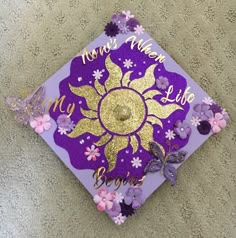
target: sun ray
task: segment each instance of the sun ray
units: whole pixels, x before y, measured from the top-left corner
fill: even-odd
[[[109,76],[105,83],[106,90],[108,91],[113,88],[120,87],[121,85],[122,72],[121,68],[117,65],[113,63],[110,57],[110,55],[108,55],[105,62],[106,68],[108,70],[109,74]]]
[[[151,123],[153,125],[158,125],[162,128],[163,128],[163,124],[162,124],[161,120],[154,116],[150,115],[147,116],[147,121]]]
[[[92,134],[96,136],[100,136],[105,132],[103,128],[102,128],[98,119],[94,120],[91,120],[87,118],[82,118],[77,124],[74,130],[69,134],[66,135],[71,138],[75,138],[87,132],[88,133]]]
[[[160,91],[156,90],[149,90],[151,91],[146,91],[148,92],[144,93],[143,97],[144,95],[145,100],[150,99],[151,99],[155,96],[157,95],[161,95],[162,93]]]
[[[134,80],[130,82],[129,87],[134,89],[138,91],[140,93],[142,93],[147,89],[151,87],[152,87],[155,82],[154,70],[156,66],[156,64],[152,64],[146,71],[144,77],[137,79]]]
[[[132,135],[131,137],[130,135],[130,144],[133,150],[133,154],[137,152],[139,144],[137,139],[136,135]]]
[[[106,134],[102,136],[99,140],[100,141],[98,141],[94,144],[97,146],[101,146],[107,143],[112,137],[113,136],[108,133],[106,133]]]
[[[133,71],[128,71],[128,73],[127,71],[122,79],[122,86],[124,86],[128,87],[128,85],[130,81],[130,76]]]
[[[91,119],[97,119],[98,117],[98,113],[92,110],[85,110],[82,108],[80,108],[80,111],[83,116],[88,118]]]
[[[84,97],[89,108],[89,109],[96,110],[97,110],[98,103],[101,97],[97,94],[95,89],[92,87],[87,85],[79,87],[75,87],[70,84],[69,85],[71,92],[78,96],[83,97]]]
[[[126,136],[114,136],[112,140],[106,145],[104,152],[108,162],[108,170],[106,171],[110,171],[114,169],[115,168],[118,152],[127,147],[128,145],[128,137]]]
[[[94,86],[97,91],[101,96],[105,94],[105,90],[104,86],[100,83],[98,79],[96,79],[94,83]]]
[[[137,133],[140,137],[141,141],[141,144],[145,150],[149,151],[149,142],[152,141],[153,141],[153,129],[152,125],[148,124],[150,123],[145,123],[141,130]]]
[[[183,110],[183,108],[177,104],[174,104],[162,105],[156,101],[151,99],[149,100],[147,100],[146,103],[148,109],[148,113],[149,115],[151,114],[161,119],[165,119],[171,115],[171,114],[177,110]]]

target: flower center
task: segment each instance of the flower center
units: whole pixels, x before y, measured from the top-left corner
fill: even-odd
[[[99,104],[98,112],[100,121],[104,128],[110,132],[118,135],[127,135],[140,129],[145,119],[146,115],[146,107],[142,96],[135,91],[131,89],[127,88],[116,88],[107,93],[101,100]]]

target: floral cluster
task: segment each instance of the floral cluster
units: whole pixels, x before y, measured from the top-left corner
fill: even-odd
[[[61,114],[57,119],[58,131],[61,135],[65,135],[69,132],[73,130],[75,126],[74,122],[71,120],[70,116],[69,116],[65,114]]]
[[[126,34],[129,32],[134,32],[138,35],[142,34],[144,33],[144,29],[137,19],[135,19],[134,15],[132,15],[130,11],[122,11],[122,13],[114,14],[112,17],[110,22],[106,25],[104,30],[106,35],[112,37],[114,37],[120,33],[122,34]]]
[[[95,195],[93,199],[96,204],[97,204],[97,208],[99,211],[103,211],[107,212],[108,215],[113,218],[114,222],[119,225],[121,225],[125,221],[127,217],[133,215],[136,209],[140,208],[141,206],[144,202],[143,192],[141,188],[135,187],[131,187],[126,190],[124,197],[122,193],[118,192],[108,192],[105,188],[101,188],[98,192],[99,193]]]
[[[200,134],[205,135],[209,134],[211,130],[213,133],[217,133],[221,131],[221,129],[226,127],[227,121],[229,119],[228,114],[225,110],[215,103],[214,103],[212,99],[208,97],[209,98],[204,98],[202,103],[199,103],[195,105],[193,109],[194,111],[192,115],[192,120],[191,118],[192,125],[196,127]]]

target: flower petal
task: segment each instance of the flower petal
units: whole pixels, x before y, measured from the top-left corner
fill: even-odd
[[[97,195],[94,195],[93,200],[95,203],[99,203],[102,199],[99,195],[95,194]]]
[[[50,116],[48,114],[44,114],[42,120],[43,122],[47,122],[50,121]]]
[[[44,129],[42,124],[41,126],[36,126],[35,128],[35,132],[39,134],[43,133]]]
[[[32,120],[31,122],[30,120],[30,125],[33,129],[34,128],[37,126],[37,121],[36,120]]]
[[[51,127],[51,123],[49,122],[44,122],[43,127],[44,127],[44,131],[45,129],[46,131],[50,129]]]
[[[104,211],[106,209],[106,205],[105,202],[102,201],[97,204],[97,209],[100,211]]]

